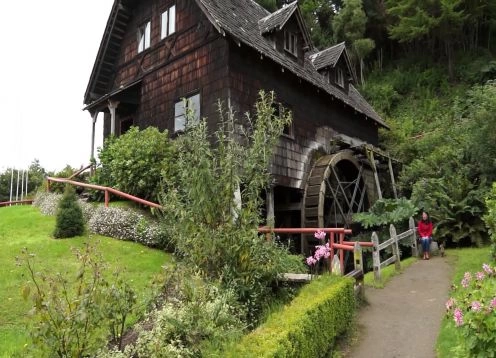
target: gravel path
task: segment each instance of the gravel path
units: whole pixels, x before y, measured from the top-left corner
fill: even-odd
[[[436,357],[435,346],[442,318],[445,312],[445,303],[448,298],[452,275],[452,271],[446,259],[438,256],[428,260],[420,260],[409,267],[401,274],[395,277],[382,289],[365,288],[365,296],[367,302],[359,312],[358,321],[358,341],[346,357],[359,358],[425,358]]]

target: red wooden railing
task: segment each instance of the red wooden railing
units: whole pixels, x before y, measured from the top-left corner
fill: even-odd
[[[353,251],[356,242],[344,240],[345,234],[351,234],[353,230],[342,228],[274,228],[262,227],[258,229],[258,233],[270,233],[293,234],[312,234],[318,231],[322,231],[329,234],[329,247],[330,251],[329,264],[329,271],[332,271],[331,264],[335,249],[340,249],[339,255],[342,274],[344,274],[344,251]],[[373,242],[357,242],[361,246],[373,247]],[[335,235],[338,235],[338,243],[335,239]]]
[[[20,205],[28,204],[32,204],[33,200],[31,199],[26,200],[14,201],[0,202],[0,207],[12,205],[22,204]]]
[[[132,201],[140,204],[152,207],[161,209],[162,207],[161,205],[156,203],[145,200],[112,188],[103,186],[85,183],[80,182],[64,178],[47,177],[47,188],[50,192],[50,183],[55,182],[64,183],[72,185],[96,190],[103,191],[105,195],[105,207],[109,207],[108,206],[110,199],[110,193],[115,195]]]

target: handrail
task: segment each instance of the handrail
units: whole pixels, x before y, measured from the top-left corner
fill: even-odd
[[[271,233],[292,234],[310,234],[319,231],[329,233],[329,248],[330,252],[329,265],[329,271],[332,271],[331,259],[334,257],[334,249],[340,249],[339,256],[342,274],[344,274],[344,251],[355,251],[358,245],[360,249],[360,263],[361,261],[361,247],[364,246],[373,247],[373,242],[361,242],[345,241],[344,238],[345,234],[351,234],[353,230],[344,228],[272,228],[266,226],[258,228],[258,232],[267,234]],[[335,243],[335,234],[338,234],[338,241]]]
[[[85,183],[80,182],[64,178],[46,177],[47,181],[48,191],[50,191],[50,182],[55,182],[64,183],[91,189],[97,190],[104,191],[105,195],[105,207],[108,207],[109,201],[110,201],[109,194],[110,193],[137,203],[148,206],[161,209],[164,208],[159,204],[145,200],[112,188],[103,186]]]
[[[72,179],[78,175],[85,171],[93,166],[93,164],[89,164],[89,165],[77,171],[67,178],[68,179]]]
[[[7,206],[15,204],[32,204],[33,202],[33,200],[32,199],[28,199],[26,200],[14,201],[0,202],[0,207],[5,206]]]

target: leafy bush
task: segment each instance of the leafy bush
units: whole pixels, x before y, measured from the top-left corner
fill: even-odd
[[[23,288],[22,293],[25,300],[31,299],[33,303],[33,308],[30,312],[32,325],[29,330],[34,345],[38,351],[33,352],[33,356],[41,356],[43,352],[49,357],[79,357],[94,356],[97,350],[107,342],[108,332],[105,328],[110,327],[113,334],[121,334],[127,317],[133,310],[136,301],[134,292],[120,279],[117,272],[114,276],[115,280],[111,286],[105,279],[106,265],[96,251],[94,246],[86,244],[83,250],[75,250],[75,255],[79,264],[79,269],[76,277],[72,279],[61,274],[51,275],[36,270],[34,255],[24,249],[21,256],[17,258],[19,265],[25,265],[28,271],[29,280]]]
[[[426,179],[415,184],[412,195],[412,200],[418,206],[429,212],[434,225],[434,233],[439,241],[458,244],[475,244],[479,246],[483,244],[487,239],[487,235],[486,228],[482,219],[482,215],[484,211],[484,206],[483,199],[485,195],[485,189],[477,187],[462,176],[454,174],[452,177],[448,177],[441,179]]]
[[[147,246],[165,248],[167,245],[166,235],[160,224],[146,218],[144,215],[130,209],[118,208],[99,206],[94,213],[89,221],[89,230],[93,233],[111,237],[122,240],[138,242]]]
[[[55,238],[67,238],[82,235],[84,231],[84,219],[82,210],[78,203],[73,187],[67,186],[63,196],[59,203],[56,219],[56,224],[54,234],[53,234]]]
[[[173,148],[169,139],[167,131],[161,132],[156,128],[149,127],[141,131],[136,127],[132,127],[129,131],[118,137],[111,137],[106,140],[103,147],[99,152],[101,165],[92,181],[98,184],[115,188],[138,197],[153,201],[157,200],[160,187],[161,172],[167,172],[168,165],[173,161],[174,156],[172,150]]]
[[[354,283],[352,279],[327,275],[323,275],[314,280],[303,288],[295,299],[281,311],[270,316],[266,322],[242,339],[240,343],[224,356],[228,357],[324,357],[331,350],[335,338],[347,330],[355,311],[355,298],[353,288]]]
[[[492,357],[496,356],[496,336],[494,333],[494,327],[496,327],[496,267],[487,264],[483,264],[482,270],[474,274],[466,272],[459,286],[455,285],[452,293],[452,297],[446,302],[447,314],[449,318],[453,320],[455,325],[460,331],[459,346],[455,348],[455,352],[461,356],[480,357]]]
[[[375,227],[404,222],[417,213],[418,209],[411,201],[405,198],[398,199],[383,199],[377,200],[368,212],[353,214],[353,220],[360,223],[366,228]]]
[[[236,120],[229,112],[226,117],[219,107],[220,125],[213,138],[209,138],[205,121],[189,129],[175,141],[177,156],[175,160],[174,177],[163,177],[166,188],[161,201],[164,208],[164,222],[174,243],[178,255],[188,265],[197,269],[207,278],[221,281],[224,286],[233,289],[241,303],[247,304],[250,321],[254,322],[271,296],[271,285],[283,271],[288,253],[286,249],[257,235],[257,227],[262,224],[261,211],[262,202],[260,194],[269,184],[270,176],[268,169],[273,150],[284,127],[291,120],[286,112],[276,116],[273,105],[274,95],[261,92],[259,100],[256,104],[256,118],[246,117],[244,121]],[[241,205],[235,203],[234,194],[239,190],[241,194]]]

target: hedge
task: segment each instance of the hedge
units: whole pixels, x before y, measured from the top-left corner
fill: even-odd
[[[326,275],[315,279],[303,288],[295,299],[288,305],[284,307],[281,311],[271,315],[265,323],[245,337],[227,353],[227,357],[324,357],[331,349],[336,337],[346,331],[355,312],[355,298],[353,288],[353,279]]]

